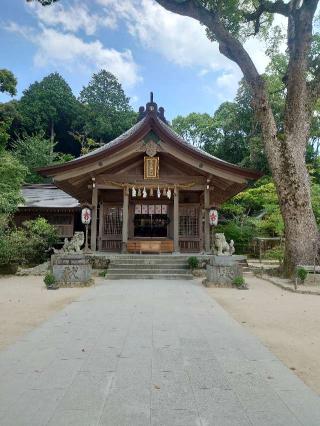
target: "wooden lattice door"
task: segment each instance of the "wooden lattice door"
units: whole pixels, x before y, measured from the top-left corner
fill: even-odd
[[[179,244],[181,252],[200,252],[200,209],[199,205],[179,205]]]
[[[100,208],[99,240],[99,250],[116,252],[121,250],[122,242],[122,230],[123,214],[123,210],[122,206],[103,204]]]

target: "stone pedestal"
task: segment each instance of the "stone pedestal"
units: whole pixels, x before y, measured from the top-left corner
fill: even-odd
[[[52,272],[54,276],[59,287],[89,286],[92,282],[92,267],[88,259],[84,254],[80,253],[62,253],[60,254],[55,254],[51,256],[51,264]]]
[[[237,259],[235,259],[231,256],[221,256],[215,255],[210,257],[209,264],[207,264],[206,273],[206,280],[205,284],[210,287],[210,285],[231,287],[233,280],[236,276],[242,276],[242,267],[238,264]]]

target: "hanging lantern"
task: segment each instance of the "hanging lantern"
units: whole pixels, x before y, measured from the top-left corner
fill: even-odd
[[[211,209],[209,212],[209,221],[210,225],[215,226],[217,226],[218,222],[218,211],[214,209]]]
[[[158,185],[157,193],[157,197],[160,198],[161,196],[161,192],[159,187]]]
[[[167,193],[167,198],[170,199],[171,199],[171,197],[172,193],[170,188],[168,188]]]
[[[164,188],[163,191],[163,196],[165,197],[167,194],[166,188]]]
[[[151,198],[154,194],[154,192],[152,187],[151,186],[149,194]]]
[[[143,198],[146,198],[147,196],[147,192],[145,187],[144,186],[142,194]]]
[[[138,188],[138,195],[140,198],[141,194],[141,190],[142,189]]]
[[[136,197],[136,190],[134,186],[132,188],[132,197]]]

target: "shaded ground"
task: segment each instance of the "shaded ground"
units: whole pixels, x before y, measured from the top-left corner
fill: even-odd
[[[277,287],[270,283],[252,276],[248,276],[247,281],[250,287],[249,291],[240,291],[236,289],[216,288],[207,289],[208,293],[216,300],[240,323],[250,329],[275,354],[307,384],[320,395],[320,296],[312,295],[291,293]]]
[[[43,277],[39,276],[27,276],[23,277],[15,276],[0,276],[0,350],[6,346],[15,342],[19,336],[21,336],[50,317],[54,313],[78,298],[86,289],[77,288],[71,289],[60,289],[56,291],[48,291],[43,282]]]
[[[318,426],[320,422],[320,398],[306,386],[252,335],[228,315],[208,294],[206,290],[194,281],[130,280],[110,280],[88,290],[75,303],[71,303],[43,324],[24,336],[15,344],[0,352],[0,426],[74,425],[139,426],[245,426],[249,425],[266,426]]]

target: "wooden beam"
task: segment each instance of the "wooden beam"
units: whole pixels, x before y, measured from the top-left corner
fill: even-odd
[[[96,251],[97,228],[97,216],[98,196],[98,187],[97,189],[96,187],[92,189],[92,213],[91,232],[91,249],[92,251]]]
[[[129,192],[128,188],[124,188],[123,191],[123,214],[122,235],[122,253],[126,253],[127,252],[128,234],[128,223],[129,203]]]
[[[179,244],[179,190],[176,186],[174,189],[174,252],[179,253],[180,249]]]
[[[211,251],[210,242],[210,226],[209,219],[210,199],[210,190],[207,188],[205,188],[204,193],[204,203],[205,213],[204,230],[205,250],[206,253],[209,253]]]

